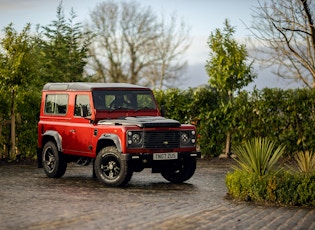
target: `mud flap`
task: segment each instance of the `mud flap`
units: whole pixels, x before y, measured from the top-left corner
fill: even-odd
[[[37,149],[37,164],[38,168],[43,168],[42,161],[42,149],[38,148]]]

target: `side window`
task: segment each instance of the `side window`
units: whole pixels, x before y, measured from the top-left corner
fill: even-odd
[[[68,107],[68,95],[62,94],[48,94],[47,96],[46,94],[45,104],[45,108],[44,110],[46,114],[53,114],[60,115],[64,115],[67,113]]]
[[[91,112],[89,96],[87,95],[76,95],[75,101],[75,105],[74,116],[82,116],[84,115],[80,113],[84,111],[88,112],[87,113],[86,116],[91,116]]]

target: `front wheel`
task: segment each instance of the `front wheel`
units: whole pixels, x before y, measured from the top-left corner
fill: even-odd
[[[67,166],[67,162],[64,160],[62,155],[58,150],[55,143],[51,141],[48,141],[44,146],[42,154],[42,164],[45,172],[47,176],[53,178],[57,178],[61,177],[65,174]]]
[[[173,162],[166,168],[162,170],[161,175],[167,180],[173,183],[174,183],[178,184],[188,180],[192,177],[196,169],[196,158],[185,158],[185,159],[178,161]]]
[[[94,169],[97,179],[103,183],[108,186],[122,186],[127,184],[130,180],[132,176],[133,172],[130,166],[126,160],[121,160],[120,153],[115,146],[109,146],[104,148],[100,151],[96,157],[94,165]]]

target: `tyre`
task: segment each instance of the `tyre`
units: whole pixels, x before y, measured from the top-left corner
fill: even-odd
[[[48,141],[44,146],[42,154],[42,162],[44,170],[47,176],[53,178],[57,178],[61,177],[65,174],[67,166],[67,162],[63,159],[63,157],[61,153],[60,154],[55,143],[51,141]]]
[[[94,165],[94,169],[97,179],[104,184],[108,186],[123,186],[127,184],[130,180],[132,176],[133,171],[126,160],[122,160],[120,156],[121,155],[115,146],[107,146],[100,151],[96,157]]]
[[[161,175],[167,180],[173,183],[174,183],[178,184],[188,180],[193,176],[196,169],[196,158],[186,158],[184,159],[179,161],[173,162],[166,168],[162,170]]]

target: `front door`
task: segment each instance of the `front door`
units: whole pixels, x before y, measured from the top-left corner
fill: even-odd
[[[90,120],[83,116],[83,114],[86,116],[91,116],[90,98],[88,94],[75,94],[74,112],[72,120],[68,129],[68,139],[69,143],[67,143],[69,154],[83,155],[87,156],[93,153],[92,142],[92,138],[93,124],[90,123]],[[87,111],[87,114],[84,114],[83,111]],[[81,108],[85,107],[85,109]]]

